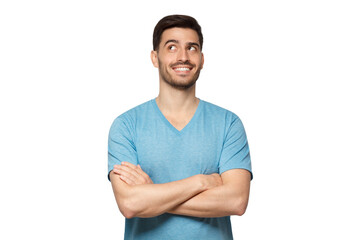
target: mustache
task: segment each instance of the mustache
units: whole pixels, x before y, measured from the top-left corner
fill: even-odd
[[[177,66],[182,65],[182,66],[185,65],[192,67],[192,68],[195,67],[195,64],[189,63],[191,62],[187,60],[184,62],[185,61],[180,61],[171,65],[172,68]]]

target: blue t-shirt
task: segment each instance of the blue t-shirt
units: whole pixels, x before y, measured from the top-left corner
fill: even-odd
[[[108,173],[112,170],[114,165],[119,164],[124,160],[135,165],[139,164],[152,180],[154,184],[165,183],[183,179],[198,174],[222,173],[228,170],[238,168],[245,169],[251,172],[251,162],[246,134],[242,123],[238,116],[225,109],[205,101],[200,100],[196,111],[190,122],[179,132],[165,117],[157,106],[156,100],[152,99],[127,111],[115,119],[110,129],[108,147]],[[165,213],[156,217],[148,218],[138,218],[126,219],[125,228],[125,239],[137,239],[176,240],[205,239],[209,240],[232,239],[232,230],[229,216],[216,218],[199,218]]]

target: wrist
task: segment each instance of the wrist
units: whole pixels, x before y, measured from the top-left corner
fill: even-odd
[[[199,186],[202,192],[203,191],[204,191],[208,189],[209,187],[209,185],[208,176],[204,174],[199,174],[195,176],[199,179],[196,181],[198,181],[200,186]]]

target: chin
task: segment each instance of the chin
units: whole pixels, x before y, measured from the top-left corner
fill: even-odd
[[[162,78],[164,82],[176,89],[185,90],[190,88],[194,86],[199,77],[200,73],[200,70],[193,75],[177,75],[169,74],[169,72],[167,72],[167,74],[160,72]]]
[[[188,81],[172,81],[168,82],[171,86],[177,89],[181,89],[183,90],[188,89],[194,86],[197,80],[194,81],[192,80]]]

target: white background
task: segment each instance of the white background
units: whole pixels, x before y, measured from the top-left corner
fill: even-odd
[[[0,143],[0,173],[1,195],[0,201],[1,239],[123,239],[124,219],[117,209],[110,184],[107,179],[107,138],[109,127],[117,115],[158,95],[158,73],[150,61],[153,28],[162,17],[175,13],[193,15],[203,27],[205,64],[197,85],[197,97],[235,112],[242,120],[246,128],[251,152],[254,176],[248,209],[245,215],[232,217],[234,239],[360,239],[358,227],[360,220],[359,174],[360,116],[359,112],[360,50],[360,10],[358,1],[322,1],[318,0],[286,1],[141,1],[82,1],[78,0],[48,1],[8,1],[0,2],[0,102],[1,106]]]

